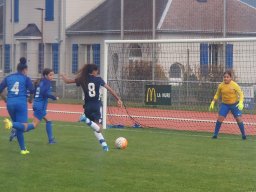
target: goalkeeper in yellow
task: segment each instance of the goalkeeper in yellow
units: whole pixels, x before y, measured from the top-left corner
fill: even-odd
[[[216,124],[214,134],[212,138],[215,139],[218,137],[218,134],[222,123],[226,117],[230,110],[236,120],[242,135],[242,139],[245,140],[246,138],[244,126],[244,124],[242,120],[242,111],[244,107],[243,103],[244,99],[244,95],[240,87],[237,83],[232,80],[232,72],[230,71],[225,71],[223,77],[223,82],[219,84],[218,88],[213,100],[212,101],[209,108],[210,111],[214,109],[214,105],[215,103],[219,98],[221,95],[222,101],[220,106],[219,115]]]

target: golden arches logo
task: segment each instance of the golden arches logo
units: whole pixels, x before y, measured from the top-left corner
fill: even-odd
[[[155,88],[149,88],[147,89],[146,102],[156,102],[156,92]]]

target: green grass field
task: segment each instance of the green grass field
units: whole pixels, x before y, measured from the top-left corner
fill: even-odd
[[[152,129],[109,129],[104,132],[106,138],[110,146],[110,152],[103,152],[90,129],[79,123],[67,123],[59,122],[54,124],[54,131],[58,144],[48,146],[43,123],[37,130],[25,134],[27,146],[31,153],[26,156],[21,156],[18,149],[17,142],[9,143],[8,138],[9,132],[1,128],[0,133],[0,149],[1,153],[0,164],[0,192],[7,192],[104,192],[199,192],[215,191],[220,192],[249,192],[256,191],[256,148],[255,139],[241,140],[239,136],[221,135],[219,140],[212,140],[209,134],[203,133],[193,137],[193,133],[167,131]],[[122,135],[127,138],[129,142],[127,150],[114,149],[114,139]]]

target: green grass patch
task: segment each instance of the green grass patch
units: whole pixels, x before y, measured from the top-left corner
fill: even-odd
[[[242,141],[239,136],[227,135],[221,135],[219,139],[213,141],[208,133],[194,133],[161,130],[155,129],[109,129],[103,132],[110,147],[110,152],[103,152],[91,129],[80,123],[72,123],[54,122],[54,132],[58,144],[48,146],[44,123],[37,129],[25,134],[27,146],[31,153],[26,156],[20,156],[17,141],[10,143],[8,139],[9,131],[0,129],[0,149],[1,153],[0,164],[0,191],[8,192],[16,191],[23,192],[43,192],[47,191],[58,192],[132,192],[168,192],[172,191],[193,192],[225,192],[230,191],[235,192],[256,191],[256,147],[254,138]],[[120,136],[127,137],[129,144],[125,151],[114,149],[114,140]]]

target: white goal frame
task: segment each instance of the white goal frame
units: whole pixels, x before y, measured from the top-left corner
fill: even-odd
[[[215,43],[220,42],[243,42],[256,41],[256,37],[245,37],[243,38],[219,38],[191,39],[167,39],[147,40],[105,40],[104,45],[104,57],[103,74],[103,78],[106,83],[108,83],[108,57],[108,45],[113,44],[135,43],[196,43],[211,42]],[[107,91],[108,90],[104,89],[103,94],[103,128],[106,129],[107,127]]]

